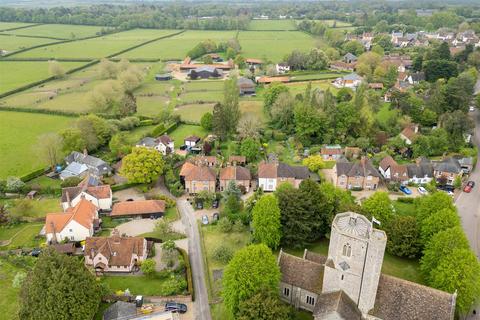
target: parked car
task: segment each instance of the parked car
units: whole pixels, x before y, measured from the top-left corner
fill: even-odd
[[[203,202],[200,201],[196,203],[196,208],[199,209],[203,209]]]
[[[187,312],[187,308],[188,309],[186,304],[173,302],[167,302],[165,305],[165,311],[168,311],[182,313],[182,314]]]
[[[412,192],[408,187],[404,186],[400,186],[400,191],[407,195],[411,195],[412,193]]]
[[[206,225],[209,224],[209,220],[207,215],[203,215],[202,218],[202,224]]]
[[[469,109],[470,112],[474,112],[475,111],[475,107],[474,106],[470,106]]]
[[[41,249],[39,248],[35,248],[31,251],[30,255],[34,257],[38,257],[41,253]]]
[[[454,187],[450,185],[441,185],[436,187],[438,188],[436,189],[442,190],[446,192],[452,192],[454,191]]]
[[[214,200],[212,204],[212,208],[216,209],[217,208],[219,207],[219,200]]]
[[[214,221],[218,221],[219,219],[219,213],[217,212],[213,214],[212,219]]]
[[[472,188],[475,186],[475,182],[473,181],[468,181],[467,184],[468,185]]]
[[[425,188],[420,186],[420,187],[417,188],[418,192],[423,195],[426,195],[428,192]]]
[[[469,193],[472,191],[472,187],[471,186],[467,184],[463,189],[464,192]]]

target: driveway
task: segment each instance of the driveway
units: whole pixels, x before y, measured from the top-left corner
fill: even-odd
[[[184,199],[177,199],[177,207],[181,215],[183,224],[188,238],[189,257],[192,269],[192,274],[195,292],[195,319],[200,320],[211,320],[211,316],[209,304],[209,300],[205,280],[206,282],[202,254],[201,241],[197,223],[191,205]]]
[[[120,234],[125,234],[128,236],[136,236],[153,231],[157,220],[153,219],[135,219],[122,224],[121,224],[116,227]]]
[[[127,189],[114,192],[113,193],[113,197],[119,200],[120,201],[125,201],[129,199],[138,200],[145,200],[145,197],[143,193],[139,191],[135,188],[129,188]]]

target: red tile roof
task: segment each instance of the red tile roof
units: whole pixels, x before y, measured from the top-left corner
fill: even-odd
[[[165,212],[165,202],[162,200],[139,200],[137,201],[127,201],[121,202],[114,204],[112,209],[111,216],[120,216],[137,215],[146,214],[161,213]]]
[[[78,204],[74,207],[69,209],[64,213],[51,213],[47,214],[45,223],[46,233],[60,232],[72,219],[83,226],[88,229],[92,227],[95,216],[98,209],[95,205],[85,199],[81,199]]]

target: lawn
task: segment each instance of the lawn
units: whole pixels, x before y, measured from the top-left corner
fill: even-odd
[[[9,31],[6,33],[18,35],[37,36],[52,37],[66,39],[75,39],[82,38],[90,36],[95,36],[104,27],[98,26],[69,25],[57,24],[47,24],[43,25],[39,25],[28,28]]]
[[[214,31],[190,30],[181,34],[165,39],[160,40],[125,53],[121,54],[120,57],[133,58],[155,58],[165,60],[171,59],[176,60],[183,59],[190,50],[201,41],[209,39],[213,40],[216,42],[226,41],[235,37],[235,31]]]
[[[19,27],[30,26],[28,25],[34,26],[34,24],[30,23],[12,22],[0,22],[0,31],[3,31],[7,29],[17,28]]]
[[[5,200],[0,200],[0,204],[4,203],[10,208],[14,207],[18,203],[21,201],[27,206],[23,212],[23,216],[29,219],[36,219],[45,217],[47,213],[55,213],[63,211],[61,207],[60,202],[58,198],[51,198],[43,197],[41,198],[36,198],[32,200],[23,199]]]
[[[285,19],[283,20],[253,20],[249,23],[248,30],[254,31],[269,30],[289,31],[297,29],[294,21]]]
[[[137,114],[147,116],[155,116],[159,114],[163,110],[167,107],[168,102],[168,98],[164,96],[136,96],[137,106]]]
[[[351,27],[352,25],[351,23],[345,22],[338,20],[332,19],[329,19],[325,20],[319,20],[330,27],[334,27],[334,23],[336,28],[343,27]]]
[[[184,84],[183,86],[187,92],[198,91],[221,91],[223,92],[225,81],[211,80],[198,80],[194,81],[191,81]]]
[[[151,125],[153,126],[144,126],[138,127],[130,131],[129,132],[128,137],[128,141],[131,145],[135,144],[141,139],[152,132],[155,126]]]
[[[296,31],[287,31],[283,32],[267,31],[262,32],[254,31],[240,31],[238,38],[242,48],[242,55],[246,58],[256,58],[278,62],[284,59],[285,55],[290,54],[293,50],[310,51],[315,45],[315,39],[312,37],[302,32]]]
[[[223,91],[194,91],[190,92],[187,92],[180,95],[178,99],[183,103],[190,103],[209,102],[213,102],[222,101],[224,97],[224,95]]]
[[[19,307],[18,300],[18,296],[21,288],[15,288],[12,286],[12,282],[18,271],[24,271],[14,266],[10,263],[3,259],[0,259],[0,285],[2,289],[0,291],[0,314],[4,315],[5,319],[17,319],[16,313],[17,313]]]
[[[311,73],[294,75],[293,74],[292,79],[297,80],[315,80],[334,79],[340,77],[347,73],[333,73],[329,72],[325,73],[318,72],[316,73]]]
[[[335,96],[338,90],[338,89],[333,86],[328,80],[318,80],[316,81],[295,82],[287,83],[286,85],[289,89],[290,93],[294,96],[300,93],[303,94],[305,91],[309,83],[311,83],[311,86],[312,90],[315,89],[319,89],[325,92],[328,88]]]
[[[72,118],[52,115],[36,114],[29,113],[0,111],[0,180],[10,176],[19,176],[43,167],[48,164],[36,156],[33,146],[36,145],[38,136],[44,133],[51,132],[57,132],[67,127],[69,123],[73,120]]]
[[[189,125],[183,124],[179,126],[172,132],[168,135],[175,141],[175,146],[180,146],[184,144],[184,139],[189,136],[194,135],[198,136],[202,138],[206,136],[207,132],[200,126],[196,125]]]
[[[21,248],[29,248],[38,247],[45,240],[36,238],[42,228],[44,224],[40,223],[24,223],[14,227],[13,230],[6,227],[0,227],[0,240],[4,241],[11,239],[11,242],[4,246],[0,246],[0,250],[5,250]]]
[[[409,203],[397,201],[393,201],[393,205],[395,209],[397,214],[400,215],[411,216],[415,216],[416,214],[416,209],[414,204],[413,203]]]
[[[182,120],[192,122],[200,123],[200,120],[203,115],[204,114],[208,112],[212,112],[214,104],[211,104],[208,103],[204,104],[189,104],[180,106],[176,108],[175,108],[174,112],[175,114],[179,114]]]
[[[46,61],[42,62],[36,61],[27,62],[9,61],[0,61],[0,74],[4,75],[8,74],[9,76],[4,76],[0,77],[0,93],[3,93],[31,83],[37,81],[50,77],[48,62]],[[78,62],[61,62],[60,64],[63,66],[66,71],[80,66],[86,63]]]
[[[242,115],[251,115],[257,118],[262,122],[266,122],[266,116],[264,112],[263,111],[263,101],[255,100],[241,100],[239,104],[240,104],[240,109],[242,113]]]
[[[394,109],[390,109],[390,104],[385,102],[376,114],[375,117],[376,119],[383,128],[388,128],[390,123],[391,119],[396,119],[398,116],[398,110]]]
[[[12,35],[0,34],[0,42],[3,50],[5,50],[8,52],[19,51],[17,50],[28,48],[39,45],[49,43],[53,43],[59,40],[40,38],[19,37]],[[22,30],[28,30],[26,29],[19,29]]]
[[[128,48],[156,38],[170,34],[173,31],[167,30],[141,29],[135,29],[91,39],[71,42],[34,49],[14,56],[16,57],[27,58],[89,58],[89,59],[105,57]]]

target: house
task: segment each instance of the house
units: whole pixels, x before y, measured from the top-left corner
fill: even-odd
[[[156,74],[155,76],[155,80],[160,81],[167,81],[172,79],[172,75],[170,73],[166,73],[164,74]]]
[[[462,169],[465,174],[469,174],[472,170],[474,165],[474,159],[471,157],[464,157],[460,158],[457,158],[458,161]]]
[[[105,311],[103,315],[103,320],[116,320],[131,319],[137,316],[137,308],[135,303],[120,301],[116,301],[115,303],[108,307]]]
[[[201,138],[197,136],[193,135],[192,136],[186,137],[184,140],[184,145],[188,146],[186,147],[189,148],[196,146],[199,142],[200,142]]]
[[[147,240],[142,237],[121,237],[116,229],[114,230],[113,235],[109,237],[88,237],[85,241],[85,248],[84,252],[85,264],[87,267],[91,267],[97,272],[103,273],[107,272],[123,272],[121,273],[136,271],[141,262],[147,259],[148,252],[147,247]]]
[[[226,167],[220,169],[219,180],[220,187],[220,191],[224,191],[227,187],[230,181],[234,181],[239,187],[243,185],[245,192],[249,192],[250,188],[251,180],[251,175],[250,170],[246,168],[241,166],[234,165]]]
[[[193,165],[187,165],[187,161],[182,168],[180,174],[183,179],[185,186],[185,191],[189,194],[197,194],[202,191],[216,192],[216,175],[215,171],[211,168],[206,166],[200,165],[201,166]]]
[[[337,87],[338,88],[345,88],[343,87],[355,89],[357,87],[363,82],[363,78],[359,76],[359,75],[355,73],[352,73],[339,78],[333,81],[333,85]]]
[[[274,161],[270,162],[266,162],[262,161],[258,166],[258,186],[265,191],[275,191],[278,185],[285,182],[292,184],[294,187],[298,188],[298,187],[302,181],[309,178],[310,174],[307,167],[303,166],[291,166],[284,163]]]
[[[222,76],[223,74],[222,70],[214,67],[208,66],[203,66],[193,69],[188,72],[188,77],[193,80],[199,79],[218,78]]]
[[[241,96],[246,95],[255,95],[256,93],[256,89],[255,91],[256,86],[254,82],[250,79],[243,77],[239,77],[237,81],[237,85],[239,89],[239,92]]]
[[[220,54],[215,53],[211,53],[206,56],[212,57],[211,58],[214,63],[215,62],[223,62],[223,59],[218,55]]]
[[[356,63],[348,63],[341,61],[332,61],[330,64],[330,69],[344,71],[355,71]]]
[[[375,90],[383,90],[384,86],[383,87],[383,83],[369,83],[368,86],[368,88]]]
[[[441,161],[433,162],[434,174],[435,179],[441,184],[453,185],[457,177],[462,177],[464,172],[461,165],[457,159],[448,157]]]
[[[411,145],[415,139],[418,135],[419,126],[415,124],[413,124],[406,126],[401,132],[399,135],[399,136],[407,145]]]
[[[433,165],[428,159],[424,158],[419,158],[415,164],[407,164],[407,171],[409,179],[407,182],[417,184],[425,184],[429,183],[433,180],[434,174]]]
[[[402,184],[406,184],[409,179],[408,173],[407,166],[403,165],[399,165],[391,156],[387,156],[381,160],[379,164],[379,171],[385,180],[389,181],[398,182]]]
[[[48,243],[59,243],[64,240],[71,241],[82,241],[89,237],[93,236],[94,232],[98,229],[100,221],[98,215],[98,208],[92,203],[82,197],[76,206],[68,208],[66,212],[58,213],[49,213],[46,215],[45,226],[45,234]]]
[[[405,81],[412,85],[416,85],[420,83],[421,81],[425,81],[425,73],[423,72],[416,72],[406,76],[403,80],[404,81]]]
[[[83,199],[89,201],[95,205],[99,209],[103,211],[107,211],[111,210],[112,206],[112,191],[110,185],[92,186],[86,186],[82,186],[62,188],[62,195],[61,197],[62,207],[65,212],[69,208],[74,207]]]
[[[241,166],[245,165],[247,161],[245,156],[231,155],[228,159],[228,165],[241,165]]]
[[[282,74],[290,72],[290,67],[287,63],[283,62],[276,64],[276,71],[278,74]]]
[[[356,162],[341,161],[337,161],[335,168],[336,176],[337,178],[336,183],[337,187],[345,189],[359,189],[376,190],[379,184],[380,180],[380,173],[375,169],[370,161],[363,157],[360,161]]]
[[[111,174],[112,169],[106,162],[99,158],[88,155],[86,150],[82,153],[74,151],[64,159],[68,167],[59,174],[62,180],[72,176],[83,177],[88,173],[96,177],[100,177]],[[87,170],[84,170],[86,166]]]
[[[134,201],[126,201],[115,203],[110,214],[110,217],[115,218],[159,218],[163,216],[165,212],[166,206],[164,200],[136,200]]]
[[[342,147],[339,145],[328,145],[320,149],[322,150],[320,152],[320,153],[323,159],[329,161],[335,161],[339,159],[343,156],[344,151]]]
[[[195,165],[199,166],[201,165],[211,167],[215,167],[220,164],[216,156],[197,156],[190,159]]]
[[[280,251],[277,261],[281,272],[279,291],[280,298],[294,307],[311,312],[315,320],[357,320],[366,319],[397,320],[418,320],[423,319],[454,320],[456,300],[456,293],[452,294],[381,273],[387,239],[385,231],[376,229],[371,221],[364,216],[353,212],[344,212],[336,215],[332,223],[327,257],[305,250],[302,258]]]
[[[67,243],[58,243],[48,245],[56,251],[61,254],[69,255],[73,255],[76,251],[75,243],[71,242]]]
[[[358,147],[345,147],[344,151],[346,159],[356,159],[360,157],[361,153],[362,150]]]
[[[286,76],[282,76],[272,77],[265,76],[261,77],[256,77],[256,82],[260,84],[269,84],[275,82],[288,83],[290,80],[290,78]]]
[[[353,54],[349,52],[343,56],[343,62],[350,64],[355,63],[357,62],[358,58]]]
[[[255,69],[259,67],[263,64],[263,60],[259,59],[247,58],[245,61],[245,63],[250,67],[248,68],[253,68]]]
[[[147,137],[142,138],[136,145],[138,147],[144,147],[154,149],[165,155],[173,153],[174,149],[174,141],[167,135],[165,134],[157,138]]]

